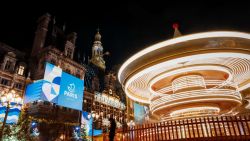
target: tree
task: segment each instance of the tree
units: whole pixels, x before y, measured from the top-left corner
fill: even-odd
[[[19,116],[19,119],[17,124],[12,127],[13,128],[12,131],[12,136],[14,136],[18,139],[16,140],[23,141],[30,141],[34,140],[30,133],[30,128],[32,120],[31,117],[30,119],[25,108],[23,108]]]
[[[87,138],[86,128],[82,127],[84,128],[81,128],[81,132],[80,132],[82,140],[84,141],[88,141]]]

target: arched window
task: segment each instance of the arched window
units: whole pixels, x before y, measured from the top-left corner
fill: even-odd
[[[11,61],[7,60],[5,66],[5,70],[10,70],[12,63]]]
[[[69,47],[67,50],[67,55],[66,56],[71,58],[72,52],[72,51]]]
[[[24,66],[22,66],[20,65],[18,69],[18,73],[19,75],[23,75],[24,73]]]

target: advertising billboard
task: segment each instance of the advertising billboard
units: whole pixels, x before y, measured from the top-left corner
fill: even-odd
[[[141,105],[137,103],[134,103],[134,111],[135,123],[140,124],[141,124],[145,121],[148,120],[149,116],[149,108],[147,106]]]
[[[24,99],[24,103],[28,103],[33,101],[40,100],[51,102],[56,104],[62,106],[78,110],[82,110],[83,94],[84,85],[84,81],[74,76],[67,73],[63,72],[61,68],[57,67],[52,64],[48,63],[46,63],[46,67],[44,75],[44,79],[40,80],[28,85],[26,89],[26,91]]]
[[[62,74],[60,86],[60,90],[58,98],[58,102],[57,104],[61,106],[68,107],[73,109],[82,110],[83,94],[83,89],[84,83],[83,85],[83,80],[81,80],[69,74],[63,72]]]
[[[42,80],[38,80],[40,81],[35,81],[35,82],[28,85],[27,85],[24,97],[24,104],[35,101],[40,99],[41,101],[42,86],[44,81]]]

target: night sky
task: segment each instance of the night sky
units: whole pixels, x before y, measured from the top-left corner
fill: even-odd
[[[0,42],[3,42],[22,51],[29,52],[31,49],[36,28],[36,22],[39,17],[47,12],[56,17],[56,23],[59,27],[66,23],[66,32],[70,32],[74,31],[78,33],[77,46],[78,50],[81,51],[81,55],[91,56],[91,49],[96,29],[99,25],[103,46],[105,51],[109,51],[111,55],[105,58],[109,70],[112,66],[121,64],[131,56],[140,50],[160,41],[172,38],[173,32],[172,24],[178,22],[180,26],[180,30],[183,35],[199,32],[219,30],[233,30],[245,32],[250,32],[250,8],[248,4],[240,3],[231,3],[228,1],[224,3],[211,1],[208,3],[203,2],[197,3],[184,3],[181,1],[176,1],[176,3],[163,2],[161,3],[141,1],[124,3],[120,2],[115,2],[109,3],[105,1],[101,3],[96,1],[82,4],[70,1],[54,3],[42,1],[34,3],[30,3],[32,6],[22,3],[13,5],[9,3],[0,5],[6,8],[0,8]]]

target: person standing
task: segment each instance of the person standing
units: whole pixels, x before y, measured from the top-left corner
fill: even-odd
[[[115,119],[111,116],[109,120],[110,122],[110,126],[109,137],[109,141],[114,141],[115,132],[116,128],[116,124]]]

